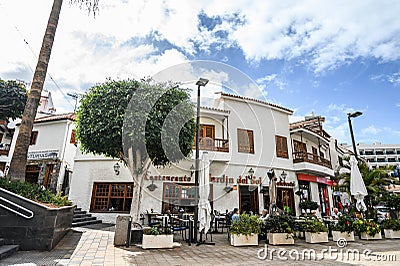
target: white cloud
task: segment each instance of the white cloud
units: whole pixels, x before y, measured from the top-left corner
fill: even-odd
[[[366,136],[371,135],[375,135],[379,134],[382,130],[378,128],[376,128],[376,127],[372,125],[368,127],[361,130],[362,134]]]

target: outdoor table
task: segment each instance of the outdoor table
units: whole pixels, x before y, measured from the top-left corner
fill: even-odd
[[[147,213],[148,220],[146,221],[148,221],[148,225],[149,225],[151,226],[153,218],[156,218],[158,216],[163,215],[159,213]]]

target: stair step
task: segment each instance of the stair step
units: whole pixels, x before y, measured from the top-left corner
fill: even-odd
[[[73,221],[73,223],[84,221],[87,221],[96,220],[96,217],[79,217],[75,218],[74,216]]]
[[[19,245],[4,245],[0,246],[0,260],[4,258],[8,257],[17,252],[19,248]]]
[[[87,214],[87,212],[85,211],[74,211],[74,215],[77,214]]]
[[[89,217],[93,216],[91,215],[93,214],[74,214],[73,218]]]
[[[76,227],[88,225],[93,224],[102,223],[102,220],[91,220],[89,221],[75,222],[72,223],[72,227]]]
[[[76,211],[81,211],[82,209],[77,207],[73,210]]]
[[[0,238],[0,246],[4,245],[4,239],[2,238]]]

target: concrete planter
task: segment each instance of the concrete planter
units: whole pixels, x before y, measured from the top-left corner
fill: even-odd
[[[329,241],[328,238],[328,233],[326,232],[310,233],[312,232],[305,232],[305,236],[307,244],[308,243],[326,243]]]
[[[245,235],[239,234],[241,235],[232,234],[230,238],[231,240],[231,245],[236,246],[249,246],[258,245],[258,234]]]
[[[365,232],[361,232],[360,234],[360,238],[363,240],[378,240],[382,239],[382,236],[380,232],[376,234],[373,236],[371,236]]]
[[[392,229],[384,229],[384,232],[385,238],[394,239],[399,239],[400,237],[400,231],[395,231]]]
[[[346,232],[334,231],[332,231],[333,241],[338,241],[340,239],[344,239],[348,242],[355,241],[354,234],[354,232],[349,232],[351,233]]]
[[[285,233],[269,233],[268,236],[269,244],[274,245],[293,245],[294,243],[294,241],[293,234]]]
[[[17,210],[13,205],[5,201],[9,201],[19,205],[33,213],[28,212],[21,209],[18,211],[32,218],[25,218],[12,212],[4,208],[0,207],[0,236],[5,239],[5,244],[15,244],[20,245],[20,250],[52,250],[70,229],[72,225],[74,206],[69,206],[57,208],[50,208],[46,206],[20,196],[4,189],[0,188],[0,197],[7,200],[0,200],[2,204]]]
[[[143,249],[148,249],[167,248],[173,248],[173,235],[171,234],[169,235],[143,235],[142,246]]]

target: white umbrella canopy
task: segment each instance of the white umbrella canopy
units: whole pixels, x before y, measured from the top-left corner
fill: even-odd
[[[198,220],[200,224],[199,231],[204,229],[204,233],[207,233],[210,228],[211,218],[211,206],[209,200],[209,191],[210,193],[209,184],[209,170],[210,164],[208,154],[207,152],[203,152],[202,159],[200,163],[199,186],[199,192],[198,215]]]
[[[368,195],[368,193],[358,166],[358,163],[354,156],[351,156],[350,159],[351,172],[350,173],[350,192],[353,197],[357,200],[356,204],[356,208],[360,211],[366,211],[366,206],[364,202],[364,197]]]

